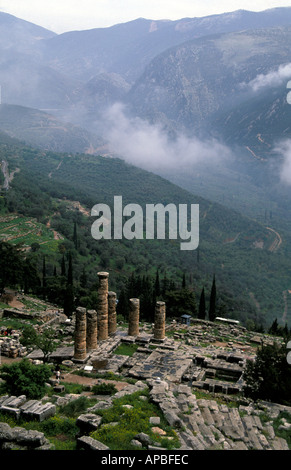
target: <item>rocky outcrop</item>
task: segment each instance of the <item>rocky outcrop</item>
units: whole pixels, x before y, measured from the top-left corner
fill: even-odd
[[[151,381],[151,398],[160,408],[169,424],[173,427],[179,435],[182,446],[180,450],[209,450],[213,449],[230,450],[288,450],[288,445],[285,439],[276,437],[272,423],[272,419],[278,416],[278,411],[274,415],[274,408],[264,404],[261,409],[253,405],[230,407],[213,399],[199,399],[192,393],[191,388],[186,385],[173,386],[163,381]],[[271,418],[265,425],[265,421],[260,419],[260,415],[267,415]]]
[[[52,450],[53,447],[48,440],[47,440],[42,432],[31,430],[27,430],[20,427],[16,427],[12,428],[6,423],[0,423],[0,450]]]

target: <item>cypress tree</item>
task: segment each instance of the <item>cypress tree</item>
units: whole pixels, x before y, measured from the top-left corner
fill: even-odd
[[[77,229],[77,225],[75,221],[74,223],[73,239],[73,242],[76,249],[78,248],[78,240]]]
[[[83,267],[83,269],[82,273],[80,277],[80,286],[85,289],[87,286],[87,275],[85,269],[85,267]]]
[[[199,304],[199,308],[198,317],[200,319],[205,319],[206,313],[206,306],[205,297],[205,293],[204,286],[201,292]]]
[[[159,273],[157,269],[155,283],[154,293],[156,298],[159,297],[160,293],[160,288]]]
[[[64,253],[63,255],[61,265],[61,276],[65,276],[64,277],[66,276],[66,271],[65,260]]]
[[[183,274],[182,285],[182,289],[185,289],[186,287],[186,280],[185,273]]]
[[[68,316],[71,316],[73,312],[74,308],[74,296],[73,279],[72,258],[71,253],[69,253],[69,259],[68,272],[67,279],[66,288],[64,296],[64,314]]]
[[[215,276],[214,274],[212,285],[210,297],[209,314],[209,319],[210,321],[214,321],[215,320],[216,306],[216,287]]]
[[[42,289],[43,299],[47,298],[46,297],[46,268],[45,255],[43,258],[42,276]]]
[[[67,282],[69,285],[73,285],[73,275],[72,260],[72,256],[70,252],[69,254],[69,260],[68,271]]]

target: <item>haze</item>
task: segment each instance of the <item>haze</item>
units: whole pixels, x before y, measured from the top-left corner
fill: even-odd
[[[60,2],[56,0],[24,0],[1,0],[0,5],[0,11],[8,13],[23,19],[37,24],[58,33],[67,31],[106,27],[119,23],[130,21],[140,17],[157,20],[162,19],[174,20],[186,17],[199,17],[243,9],[254,11],[260,11],[271,8],[284,6],[280,0],[258,0],[254,2],[250,0],[238,0],[234,3],[230,0],[224,0],[220,2],[213,0],[198,1],[188,0],[161,0],[157,2],[153,0],[141,1],[128,0],[121,2],[117,0],[85,0],[81,2],[77,0],[64,0]],[[289,6],[288,1],[285,6]]]

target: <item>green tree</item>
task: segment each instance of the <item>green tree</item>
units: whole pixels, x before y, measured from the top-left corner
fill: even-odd
[[[211,290],[209,308],[209,319],[210,321],[214,321],[215,320],[216,312],[216,289],[215,274],[213,277],[212,287]]]
[[[86,273],[85,267],[83,267],[83,269],[82,273],[80,277],[80,284],[81,288],[86,289],[88,280],[88,277]]]
[[[71,316],[74,310],[74,294],[73,277],[72,256],[69,252],[68,267],[67,282],[65,291],[64,296],[64,314],[67,316]]]
[[[186,288],[187,289],[174,290],[168,291],[165,296],[165,300],[167,308],[167,316],[172,317],[176,316],[180,316],[184,314],[191,315],[193,316],[197,314],[197,310],[196,301],[194,293]]]
[[[30,363],[28,359],[23,359],[22,361],[14,363],[10,365],[3,364],[0,370],[0,376],[5,382],[4,386],[7,393],[11,395],[25,395],[31,399],[40,399],[45,393],[45,384],[49,379],[52,372],[50,367],[44,364],[40,365],[34,365]]]
[[[63,253],[61,264],[61,276],[66,276],[66,271],[65,258]]]
[[[10,287],[22,284],[23,280],[24,264],[24,256],[19,247],[15,247],[15,246],[5,242],[0,242],[0,293],[1,295],[6,287]]]
[[[76,221],[74,222],[73,237],[73,242],[76,249],[78,249],[79,244],[78,240],[77,225]]]
[[[182,284],[182,289],[185,289],[186,287],[186,277],[185,273],[183,273]]]
[[[198,318],[201,319],[205,319],[206,313],[206,306],[205,297],[205,293],[204,286],[201,292],[199,304]]]
[[[267,345],[261,344],[257,351],[257,355],[254,361],[248,360],[243,375],[245,383],[244,390],[245,395],[255,400],[260,399],[269,400],[273,402],[287,405],[291,405],[291,368],[287,361],[287,344],[280,344],[276,342],[272,345],[268,344]]]
[[[46,296],[46,264],[45,255],[43,258],[42,276],[42,281],[43,297],[45,300]]]
[[[158,298],[159,297],[161,292],[160,285],[159,275],[159,271],[157,269],[156,276],[154,290],[154,294],[155,298]]]
[[[121,315],[124,319],[127,319],[128,317],[129,305],[128,298],[126,294],[125,289],[121,289],[118,300],[117,307],[116,306],[117,315]]]
[[[36,349],[40,349],[43,354],[43,360],[45,363],[48,362],[51,353],[55,351],[57,347],[57,343],[54,337],[54,330],[50,328],[45,328],[39,335],[32,326],[26,326],[23,331],[21,339],[21,343],[25,346],[30,346]]]

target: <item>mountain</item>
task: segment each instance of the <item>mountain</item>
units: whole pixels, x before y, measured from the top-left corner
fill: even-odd
[[[30,145],[44,149],[62,152],[85,153],[95,153],[101,150],[104,143],[101,139],[91,134],[87,131],[72,124],[58,120],[55,116],[36,109],[13,105],[8,105],[2,104],[0,107],[0,129],[12,137],[23,141]]]
[[[274,154],[273,146],[276,140],[290,135],[289,107],[285,102],[290,61],[291,9],[285,8],[256,13],[241,11],[208,17],[170,21],[156,21],[141,19],[109,28],[70,32],[60,35],[44,32],[38,36],[31,26],[19,21],[27,37],[21,50],[13,36],[16,26],[7,31],[9,48],[1,51],[0,76],[3,103],[0,108],[0,129],[6,132],[5,138],[19,137],[28,146],[3,144],[1,149],[4,160],[0,182],[7,179],[7,165],[13,177],[8,193],[2,188],[0,203],[3,211],[16,212],[49,224],[65,238],[59,250],[75,250],[77,279],[85,265],[94,281],[97,269],[110,269],[114,284],[119,290],[132,271],[154,275],[158,269],[180,280],[184,271],[195,280],[196,295],[204,285],[209,286],[215,272],[221,295],[220,301],[234,318],[272,321],[277,316],[282,322],[288,318],[290,239],[290,191],[281,184],[280,173],[283,156]],[[115,195],[122,195],[125,203],[200,203],[201,226],[199,251],[183,254],[174,243],[148,243],[144,240],[96,243],[91,236],[88,214],[96,202],[111,204]],[[115,115],[115,122],[110,122],[106,110],[120,101],[126,110]],[[72,227],[75,220],[79,222],[81,246],[74,246],[72,238]],[[111,153],[100,145],[116,145]],[[75,210],[81,204],[87,216]],[[136,166],[154,170],[156,174],[141,169]],[[96,129],[103,132],[95,140]],[[62,251],[53,254],[57,259]]]
[[[213,34],[234,31],[240,31],[245,29],[262,28],[287,25],[291,23],[291,7],[267,10],[257,13],[240,10],[234,12],[200,18],[185,18],[174,21],[162,20],[158,21],[140,18],[136,20],[106,28],[98,28],[86,31],[73,31],[59,35],[42,43],[44,56],[50,65],[80,80],[87,81],[99,73],[107,72],[120,74],[126,81],[133,83],[141,74],[148,63],[160,53],[171,47],[192,39]]]
[[[2,52],[5,50],[17,49],[18,51],[25,52],[29,51],[32,46],[42,40],[52,38],[57,35],[55,33],[44,28],[27,21],[18,18],[12,15],[0,11],[0,49]]]
[[[208,36],[188,42],[170,49],[158,56],[149,64],[144,73],[136,82],[128,94],[128,100],[137,115],[141,116],[154,117],[157,112],[164,116],[165,122],[170,122],[194,133],[199,131],[209,135],[212,131],[208,124],[209,117],[220,112],[232,111],[244,105],[246,100],[254,102],[254,94],[248,84],[261,75],[266,75],[270,72],[278,70],[280,66],[289,64],[291,60],[291,54],[288,45],[291,39],[291,26],[268,29],[252,30]],[[285,87],[288,82],[285,78]],[[224,132],[225,137],[228,128]]]
[[[257,28],[267,28],[288,25],[291,21],[291,8],[286,7],[256,13],[240,10],[234,12],[200,18],[185,18],[174,21],[159,21],[139,19],[107,28],[100,28],[84,31],[74,31],[58,35],[32,24],[0,12],[1,29],[2,33],[0,49],[2,53],[2,61],[0,65],[0,82],[2,86],[4,103],[17,104],[29,107],[59,109],[68,108],[72,103],[75,91],[80,97],[80,89],[84,87],[84,100],[87,95],[86,84],[100,74],[107,75],[110,84],[113,74],[132,86],[141,75],[147,66],[156,56],[170,48],[196,38],[204,37],[208,35]],[[32,86],[28,86],[30,77]],[[9,77],[13,79],[10,84]]]
[[[203,142],[219,141],[227,146],[219,152],[230,151],[232,158],[205,158],[203,162],[195,163],[202,146],[192,151],[192,163],[189,155],[187,170],[179,163],[175,169],[164,168],[158,173],[189,190],[227,205],[257,218],[262,216],[266,207],[280,215],[281,221],[290,220],[290,195],[289,186],[282,183],[281,176],[286,158],[282,152],[276,150],[282,140],[290,138],[291,107],[287,102],[287,83],[291,77],[291,54],[288,46],[291,40],[291,26],[284,26],[212,35],[189,41],[168,50],[156,57],[148,66],[127,95],[127,104],[132,114],[155,126],[164,126],[173,136],[173,147],[185,134],[189,139],[198,138]]]

